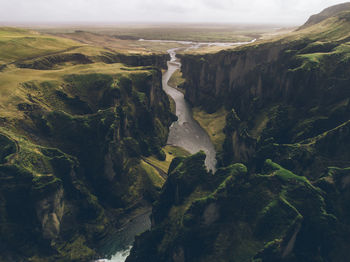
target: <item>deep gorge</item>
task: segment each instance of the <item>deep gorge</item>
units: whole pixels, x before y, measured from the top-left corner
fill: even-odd
[[[161,71],[153,66],[122,76],[113,76],[105,74],[65,75],[62,89],[54,82],[27,82],[22,85],[30,98],[29,102],[18,105],[25,118],[16,122],[4,121],[2,125],[1,144],[1,180],[0,193],[2,201],[1,210],[1,257],[7,261],[23,261],[30,256],[33,261],[39,259],[35,254],[42,254],[46,261],[88,260],[98,256],[97,249],[99,242],[130,219],[150,209],[150,204],[159,194],[160,186],[153,181],[150,172],[141,161],[141,157],[153,154],[162,156],[161,147],[167,142],[168,128],[175,118],[170,111],[168,98],[162,90]],[[40,98],[41,92],[50,92],[49,97]]]
[[[287,36],[271,41],[264,41],[213,54],[200,55],[180,54],[184,79],[185,96],[192,105],[213,114],[222,107],[229,111],[226,118],[225,135],[222,152],[218,152],[218,169],[214,176],[210,176],[203,167],[204,154],[197,154],[185,159],[178,159],[173,161],[159,199],[153,206],[152,219],[152,230],[138,237],[127,261],[204,261],[252,261],[256,262],[287,261],[346,261],[348,252],[349,214],[349,190],[348,183],[350,162],[348,145],[350,141],[349,124],[350,119],[349,66],[346,44],[348,40],[344,35],[348,33],[348,11],[340,14],[330,10],[331,18],[322,16],[316,24],[309,23]]]
[[[33,55],[38,50],[29,46],[30,56],[14,54],[14,58],[0,61],[0,261],[93,261],[113,255],[113,247],[107,250],[105,245],[124,229],[150,217],[151,228],[136,238],[126,262],[212,262],[347,262],[349,257],[350,211],[350,3],[326,9],[292,32],[218,52],[195,50],[189,51],[183,46],[177,50],[182,66],[180,76],[184,80],[173,94],[180,95],[185,111],[166,95],[172,90],[167,83],[170,76],[180,66],[174,54],[142,53],[141,49],[128,53],[119,53],[106,46],[102,47],[19,29],[0,28],[0,40],[8,37],[16,50],[31,40],[48,46],[44,53]],[[223,113],[218,124],[223,130],[200,126],[191,115],[191,105],[204,119]],[[77,31],[71,37],[86,41],[96,38],[111,41],[111,37]],[[188,133],[194,123],[202,151],[193,145],[197,140]],[[215,147],[209,139],[218,135],[221,131],[221,145]],[[172,66],[163,74],[170,57]],[[130,239],[121,238],[128,247]],[[168,136],[176,128],[181,132]],[[182,146],[182,141],[189,152],[176,146]]]

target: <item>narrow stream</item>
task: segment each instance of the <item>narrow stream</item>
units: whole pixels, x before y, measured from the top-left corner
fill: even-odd
[[[175,100],[176,108],[176,113],[178,120],[171,125],[169,134],[167,144],[181,147],[193,154],[203,150],[207,156],[205,162],[206,167],[214,173],[216,164],[216,154],[214,146],[205,130],[193,118],[191,108],[184,98],[184,94],[176,89],[169,86],[168,82],[175,71],[181,68],[181,64],[176,57],[176,51],[185,47],[181,47],[168,50],[171,59],[168,63],[168,69],[163,75],[162,82],[164,91]],[[150,215],[150,211],[134,219],[118,232],[111,238],[107,240],[105,245],[101,252],[105,254],[106,259],[97,260],[96,262],[124,262],[129,254],[134,240],[135,236],[151,228]],[[213,45],[222,46],[230,46],[246,44],[256,41],[241,43],[202,43],[178,41],[150,40],[139,40],[142,41],[167,42],[176,42],[182,45],[187,45],[187,49],[196,49],[202,46],[209,46]]]

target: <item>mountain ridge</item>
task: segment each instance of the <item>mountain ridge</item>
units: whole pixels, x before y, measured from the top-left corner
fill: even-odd
[[[342,12],[346,11],[350,11],[350,2],[347,2],[329,7],[325,9],[319,13],[311,16],[310,17],[305,24],[301,26],[298,30],[300,30],[312,25],[317,24],[333,16],[335,16]]]

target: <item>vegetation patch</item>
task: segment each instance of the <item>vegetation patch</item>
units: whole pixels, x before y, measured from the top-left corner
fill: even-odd
[[[181,86],[184,84],[185,80],[186,79],[182,78],[182,74],[180,70],[178,68],[173,74],[169,80],[168,83],[168,85],[174,88],[178,88],[183,92],[185,91],[181,89]]]
[[[191,154],[182,148],[168,145],[164,147],[163,148],[164,153],[165,151],[166,157],[164,161],[159,160],[156,156],[151,156],[146,158],[149,163],[155,166],[160,169],[166,174],[167,174],[171,163],[174,158],[179,157],[183,157],[188,156]]]
[[[193,117],[208,134],[215,147],[216,151],[221,151],[225,138],[224,129],[226,125],[226,117],[228,112],[223,108],[222,108],[214,113],[211,114],[207,113],[199,108],[193,108]]]
[[[163,178],[155,168],[143,161],[141,161],[141,165],[142,167],[146,172],[154,187],[158,189],[161,189],[164,183],[165,183],[165,179]]]

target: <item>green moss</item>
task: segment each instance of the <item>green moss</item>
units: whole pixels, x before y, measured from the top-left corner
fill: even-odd
[[[162,149],[165,153],[165,160],[163,161],[154,156],[147,157],[147,161],[153,165],[160,169],[165,173],[168,173],[169,168],[171,163],[174,158],[179,157],[183,157],[188,156],[191,154],[182,148],[168,145],[162,148]]]
[[[168,135],[168,127],[163,125],[159,118],[155,118],[154,121],[154,130],[157,137],[159,137],[159,138],[163,145],[164,144],[166,143]]]
[[[0,134],[0,164],[2,164],[8,161],[8,157],[16,152],[17,152],[17,148],[15,142],[11,140],[11,139],[4,135]]]
[[[160,149],[156,155],[158,159],[158,160],[163,161],[167,160],[166,159],[166,152],[165,154],[164,150]]]
[[[98,108],[99,102],[102,98],[105,91],[111,89],[111,87],[114,82],[112,75],[100,74],[87,74],[85,75],[68,75],[64,76],[64,81],[70,84],[66,87],[68,92],[74,96],[78,96],[79,97],[88,103],[90,107],[96,110]]]
[[[84,259],[85,260],[89,260],[93,258],[96,254],[96,253],[93,249],[89,248],[86,244],[86,240],[83,236],[79,236],[70,243],[58,243],[57,242],[56,247],[59,253],[62,258],[58,258],[58,261],[76,261]]]
[[[118,85],[121,89],[122,90],[127,94],[130,95],[132,92],[132,81],[128,78],[124,76],[118,79]]]
[[[217,188],[214,193],[214,194],[218,193],[222,193],[226,191],[228,187],[231,187],[234,183],[235,177],[239,175],[246,175],[247,173],[247,168],[245,165],[238,163],[237,163],[223,169],[219,170],[219,172],[224,172],[227,177]]]
[[[125,148],[128,153],[130,157],[136,157],[140,155],[140,150],[139,143],[135,139],[131,137],[126,137],[128,138],[124,138],[123,142],[125,146]]]
[[[185,81],[186,80],[182,78],[182,74],[180,70],[176,70],[172,75],[169,80],[168,83],[168,85],[174,88],[182,87],[180,86],[183,85]]]
[[[152,72],[147,72],[145,73],[131,74],[130,77],[132,81],[133,87],[136,90],[143,93],[149,93],[150,89],[150,85],[148,81],[152,75]]]
[[[161,88],[160,72],[152,67],[125,68],[121,69],[121,64],[115,63],[107,64],[101,61],[118,54],[102,54],[93,47],[86,47],[73,51],[76,43],[68,40],[33,33],[28,31],[4,30],[0,29],[0,46],[12,52],[8,57],[0,57],[0,65],[18,59],[31,59],[16,62],[30,68],[24,69],[9,64],[2,72],[0,83],[2,92],[0,110],[0,170],[0,244],[9,253],[18,254],[19,260],[27,260],[31,256],[33,261],[87,261],[93,258],[99,240],[112,232],[106,229],[124,219],[125,212],[135,213],[146,201],[151,202],[156,199],[164,182],[157,169],[145,163],[140,164],[141,155],[158,154],[164,156],[161,146],[165,144],[171,117],[169,110],[169,104]],[[57,213],[60,224],[60,234],[53,240],[43,238],[41,220],[36,214],[44,201],[49,213],[56,212],[56,200],[51,196],[59,190],[64,196],[64,213],[62,218]],[[125,59],[137,63],[152,63],[164,56],[153,56],[131,55]],[[62,58],[70,56],[87,59],[83,61],[67,62]],[[88,58],[76,52],[94,50],[94,57]],[[63,51],[62,53],[45,57],[40,55]],[[26,57],[27,51],[38,57]],[[0,261],[5,256],[1,247]],[[5,43],[3,38],[10,38],[10,42]],[[18,44],[23,44],[23,50],[19,50]],[[154,101],[148,101],[150,96],[155,97]],[[37,41],[37,46],[32,45],[32,41]]]
[[[169,100],[170,104],[170,109],[173,114],[176,115],[176,104],[174,100],[171,96],[168,95]]]
[[[10,28],[5,28],[1,27],[0,30],[0,46],[2,51],[0,56],[0,60],[7,62],[11,62],[15,60],[45,55],[55,52],[62,51],[68,48],[75,46],[79,46],[79,43],[67,39],[57,38],[53,36],[48,36],[42,35],[26,30]]]
[[[196,121],[200,124],[203,129],[205,129],[214,145],[217,151],[221,151],[225,138],[224,130],[226,123],[226,119],[228,112],[223,108],[220,109],[213,113],[209,114],[204,111],[199,109],[200,108],[193,108],[193,116]]]
[[[165,183],[165,179],[161,176],[157,170],[148,164],[143,161],[141,161],[141,165],[144,170],[145,170],[148,176],[148,177],[151,181],[153,186],[158,189],[161,189],[164,183]]]
[[[311,185],[307,178],[303,176],[299,176],[294,174],[290,171],[283,168],[279,165],[273,162],[269,159],[268,158],[265,162],[266,167],[272,169],[274,172],[272,174],[286,181],[295,181],[303,183],[307,183],[307,184]]]
[[[33,188],[35,191],[43,193],[45,191],[46,193],[53,192],[61,186],[62,186],[62,180],[52,175],[47,175],[49,176],[35,176],[33,179]]]
[[[285,235],[294,225],[296,221],[299,221],[303,218],[296,208],[289,203],[284,198],[280,197],[279,199],[275,199],[266,206],[264,208],[259,215],[258,224],[257,223],[255,234],[259,237],[266,239],[273,239],[281,235]]]
[[[326,203],[321,191],[314,187],[305,179],[294,174],[271,161],[266,161],[266,175],[247,174],[247,168],[241,164],[236,164],[226,168],[219,169],[215,176],[218,181],[214,182],[210,176],[203,176],[197,172],[197,180],[194,179],[195,173],[192,168],[196,163],[195,159],[187,159],[191,164],[180,158],[171,170],[171,174],[162,191],[159,202],[154,208],[155,225],[164,233],[163,237],[155,243],[148,243],[148,246],[156,245],[158,258],[168,257],[174,251],[173,247],[179,245],[183,248],[188,256],[203,261],[229,261],[233,256],[238,261],[260,260],[265,261],[279,261],[282,257],[286,247],[296,232],[303,237],[297,238],[294,248],[288,258],[312,256],[314,250],[320,247],[325,248],[325,244],[333,229],[334,217],[327,212]],[[206,186],[210,180],[211,185],[217,182],[217,187],[208,191]],[[188,187],[188,183],[195,186]]]
[[[146,97],[145,93],[141,92],[137,92],[136,95],[137,93],[137,97],[140,103],[145,103],[146,101]]]

